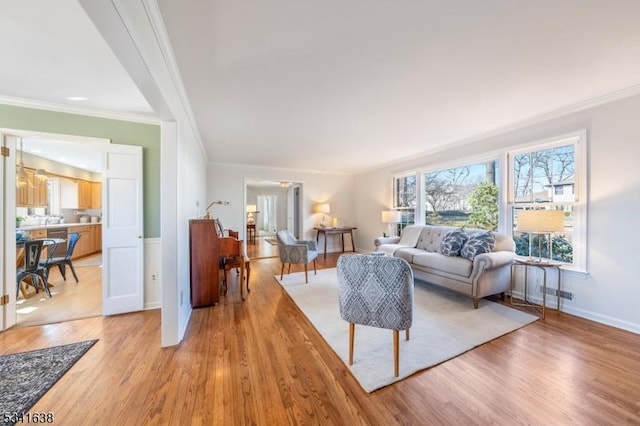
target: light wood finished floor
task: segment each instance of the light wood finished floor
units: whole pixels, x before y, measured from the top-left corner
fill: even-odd
[[[19,327],[36,325],[49,324],[83,318],[102,315],[102,270],[100,266],[101,260],[101,254],[85,257],[74,262],[74,267],[79,279],[77,284],[69,268],[66,269],[66,282],[62,277],[57,267],[50,270],[49,283],[54,285],[50,288],[52,295],[51,299],[42,291],[36,293],[34,288],[26,285],[27,299],[20,295],[17,301],[17,323]]]
[[[252,261],[251,294],[242,302],[236,285],[231,285],[228,296],[218,306],[194,310],[184,341],[178,347],[160,348],[160,310],[93,318],[58,324],[9,330],[0,334],[0,353],[10,353],[95,338],[101,340],[33,407],[33,411],[54,413],[56,424],[140,425],[145,424],[180,425],[285,425],[289,424],[356,425],[517,425],[605,425],[640,424],[640,336],[567,315],[548,311],[546,321],[539,321],[400,382],[367,395],[351,375],[347,366],[335,355],[272,277],[281,270],[278,258]],[[321,267],[334,267],[338,255],[329,255]]]

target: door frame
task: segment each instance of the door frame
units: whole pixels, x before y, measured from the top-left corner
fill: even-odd
[[[15,250],[11,253],[10,248],[15,246],[14,235],[10,235],[10,224],[13,223],[13,233],[15,233],[15,213],[16,209],[15,188],[15,177],[4,180],[5,176],[9,175],[8,170],[16,168],[16,149],[14,143],[10,150],[10,155],[5,162],[5,174],[2,178],[4,201],[1,212],[3,217],[3,231],[1,236],[4,255],[0,259],[1,265],[0,270],[3,274],[6,288],[2,287],[3,293],[6,289],[9,296],[9,304],[2,306],[2,313],[3,318],[0,322],[0,331],[16,325],[16,295],[11,291],[11,284],[15,279],[16,269],[15,260]],[[22,129],[0,128],[0,143],[4,144],[5,137],[14,137],[18,138],[37,137],[60,140],[60,141],[95,145],[97,155],[102,155],[103,147],[111,144],[111,139],[86,136],[71,135],[47,132],[42,132]],[[101,208],[106,211],[106,205]],[[144,257],[141,265],[144,267]],[[9,183],[12,187],[8,188]]]

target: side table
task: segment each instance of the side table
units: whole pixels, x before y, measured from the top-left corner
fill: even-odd
[[[546,300],[547,290],[547,269],[555,269],[557,274],[557,313],[561,310],[560,300],[561,280],[561,273],[560,269],[562,263],[546,259],[541,260],[524,258],[515,258],[511,267],[511,295],[510,299],[513,306],[527,306],[536,308],[541,314],[541,318],[545,319]],[[535,303],[528,300],[528,272],[530,268],[536,268],[542,271],[543,275],[542,286],[542,304]],[[518,267],[524,267],[524,303],[513,303],[514,273]]]

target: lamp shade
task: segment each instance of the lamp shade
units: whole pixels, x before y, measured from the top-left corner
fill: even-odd
[[[402,212],[394,210],[389,210],[391,211],[382,211],[381,218],[383,223],[400,223],[402,219]]]
[[[523,210],[518,213],[517,220],[517,227],[518,231],[537,233],[560,232],[564,230],[564,212],[560,210]]]
[[[252,204],[248,204],[246,207],[247,214],[248,213],[256,213],[257,211],[257,205]]]
[[[315,213],[319,213],[326,214],[330,213],[330,204],[326,203],[320,203],[315,205],[314,210]]]

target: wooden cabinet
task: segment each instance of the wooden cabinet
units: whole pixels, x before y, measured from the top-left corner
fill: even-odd
[[[74,226],[69,228],[69,234],[74,233],[78,233],[80,237],[75,247],[73,255],[73,259],[79,258],[87,255],[92,253],[93,244],[92,237],[91,229],[91,225],[87,225],[85,226]]]
[[[94,209],[99,209],[101,208],[102,196],[102,186],[101,182],[91,182],[91,208]]]
[[[24,168],[24,170],[28,184],[22,187],[16,189],[16,206],[21,207],[46,207],[48,204],[48,188],[47,181],[35,178],[35,171],[32,169]]]
[[[102,226],[99,224],[95,225],[91,225],[91,229],[92,237],[91,237],[93,245],[92,248],[92,252],[94,253],[101,252],[102,248]]]
[[[219,302],[219,261],[218,257],[219,247],[219,243],[213,220],[199,219],[194,219],[189,222],[190,242],[190,270],[191,306],[194,308],[214,305]]]
[[[78,204],[77,208],[82,209],[87,209],[92,208],[92,185],[90,181],[78,180]]]

